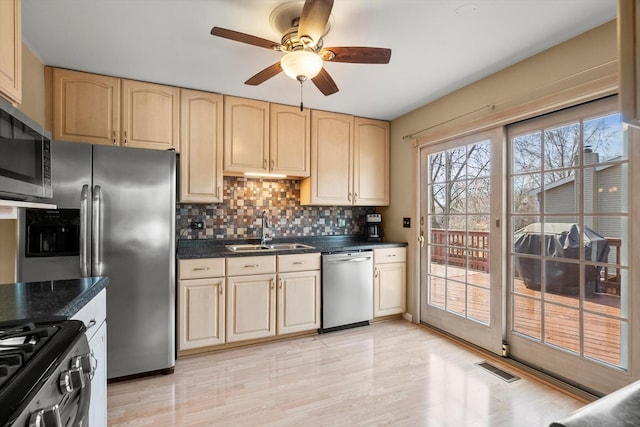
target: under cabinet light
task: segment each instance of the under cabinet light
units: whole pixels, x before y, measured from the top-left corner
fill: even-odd
[[[251,177],[271,178],[273,179],[282,178],[286,178],[287,176],[288,175],[280,174],[256,173],[246,172],[245,171],[244,176]]]

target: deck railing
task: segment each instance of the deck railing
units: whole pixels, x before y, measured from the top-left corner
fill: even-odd
[[[467,268],[480,271],[489,272],[490,263],[488,254],[489,248],[489,232],[457,230],[450,229],[445,233],[445,229],[431,229],[431,261],[440,264],[446,263],[453,266]],[[602,281],[605,293],[619,295],[620,273],[620,268],[612,268],[605,266],[602,270]],[[607,238],[612,253],[615,260],[615,265],[620,265],[621,255],[620,257],[621,238]]]

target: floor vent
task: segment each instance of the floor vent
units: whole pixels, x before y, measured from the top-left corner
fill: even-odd
[[[511,383],[521,378],[505,371],[485,361],[475,364],[484,369],[505,381]]]

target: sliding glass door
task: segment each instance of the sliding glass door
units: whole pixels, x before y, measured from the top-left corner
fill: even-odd
[[[508,339],[513,357],[554,373],[590,389],[605,391],[627,384],[630,377],[630,291],[629,287],[630,225],[629,205],[630,177],[629,135],[623,129],[615,97],[549,115],[508,127],[509,161],[509,225]]]
[[[421,253],[421,319],[432,325],[483,347],[496,351],[501,347],[501,321],[502,245],[499,231],[502,187],[501,171],[502,131],[499,129],[421,149],[421,237],[423,241]]]

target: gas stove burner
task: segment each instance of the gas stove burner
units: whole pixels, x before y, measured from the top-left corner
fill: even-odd
[[[37,326],[32,322],[28,322],[15,325],[6,326],[0,325],[0,387],[14,375],[37,351],[44,346],[48,339],[54,335],[59,329],[55,326],[46,325],[44,326]]]

